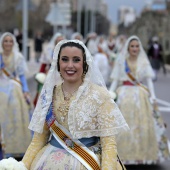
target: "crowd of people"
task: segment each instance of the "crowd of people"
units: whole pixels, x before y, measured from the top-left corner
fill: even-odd
[[[156,164],[164,161],[170,158],[170,151],[168,145],[168,139],[165,134],[166,128],[157,104],[153,81],[157,81],[157,73],[161,66],[166,71],[163,61],[163,50],[156,37],[153,38],[153,43],[149,46],[148,51],[145,51],[139,37],[133,35],[129,37],[122,35],[116,37],[112,35],[108,37],[94,33],[89,33],[86,39],[77,31],[67,39],[64,34],[58,32],[53,35],[47,46],[43,49],[44,40],[41,32],[37,32],[35,39],[35,62],[40,62],[39,72],[35,76],[35,81],[37,81],[37,91],[35,98],[31,99],[25,75],[28,70],[26,63],[22,54],[19,50],[18,44],[15,37],[12,33],[6,32],[0,38],[0,102],[1,106],[0,127],[0,169],[19,169],[24,170],[67,169],[84,170],[82,169],[109,170],[124,170],[126,165],[131,164]],[[33,112],[30,116],[29,107],[33,102],[35,107]]]

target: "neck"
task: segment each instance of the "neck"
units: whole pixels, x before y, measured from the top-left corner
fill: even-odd
[[[135,61],[133,62],[137,61],[137,56],[129,56],[128,60],[129,58],[129,61],[133,61],[131,62]]]
[[[12,51],[5,51],[2,53],[6,56],[10,56],[11,52]]]
[[[63,82],[63,90],[66,92],[71,94],[78,90],[78,89],[82,83],[82,81],[80,81],[76,83]]]

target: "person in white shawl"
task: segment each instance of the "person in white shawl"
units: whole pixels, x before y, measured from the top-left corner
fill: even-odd
[[[24,165],[22,169],[26,168],[30,170],[40,169],[42,170],[49,169],[53,170],[57,169],[61,170],[65,169],[80,170],[87,170],[113,169],[121,170],[126,168],[120,163],[116,147],[115,136],[123,130],[129,130],[128,126],[121,113],[108,91],[103,80],[101,73],[95,65],[92,57],[85,45],[81,41],[75,40],[61,40],[54,49],[53,60],[44,85],[30,123],[29,128],[34,131],[34,137],[22,161],[17,164],[20,165]],[[9,165],[10,160],[4,163],[6,160],[0,162],[0,169]],[[53,124],[60,131],[52,131]],[[64,138],[62,138],[60,132],[65,133]],[[97,165],[97,169],[92,167],[93,164]],[[77,151],[81,148],[81,152],[77,155]],[[81,158],[82,151],[86,152]],[[48,116],[52,113],[53,118]],[[87,161],[86,157],[90,158]],[[102,153],[100,147],[101,145]]]
[[[113,81],[110,87],[110,91],[113,91],[117,93],[117,103],[128,124],[130,128],[130,133],[123,134],[117,138],[118,150],[125,164],[148,164],[157,163],[166,159],[169,157],[168,142],[166,137],[164,133],[165,131],[165,127],[162,119],[158,110],[154,107],[156,104],[156,98],[153,84],[152,79],[154,77],[154,73],[151,66],[149,61],[143,48],[140,39],[136,36],[132,36],[127,39],[124,47],[116,60],[111,77]],[[147,84],[147,87],[142,84],[145,80]]]
[[[108,86],[110,73],[110,69],[109,60],[107,54],[108,56],[107,51],[107,46],[106,41],[105,41],[103,36],[99,36],[101,37],[98,37],[98,39],[96,43],[96,47],[94,47],[98,49],[99,50],[95,53],[94,58],[94,62],[99,69],[103,77],[106,84],[106,86]]]

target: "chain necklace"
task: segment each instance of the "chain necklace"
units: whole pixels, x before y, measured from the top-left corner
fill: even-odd
[[[129,67],[131,71],[134,76],[136,75],[137,63],[137,61],[133,61],[133,63],[131,60],[127,59],[127,62]]]
[[[70,100],[74,95],[77,91],[78,89],[78,88],[73,91],[72,93],[69,93],[65,91],[64,90],[62,86],[61,87],[64,98],[64,100],[59,107],[58,110],[61,114],[61,121],[64,122],[64,120],[65,120],[69,110],[71,100]]]

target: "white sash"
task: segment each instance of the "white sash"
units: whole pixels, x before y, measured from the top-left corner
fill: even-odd
[[[77,139],[73,139],[72,136],[68,130],[61,125],[56,121],[55,121],[52,126],[56,126],[57,127],[61,130],[66,134],[68,138],[65,141],[60,138],[58,134],[54,131],[52,127],[50,127],[50,129],[53,134],[53,135],[58,142],[59,142],[61,146],[65,149],[72,155],[76,158],[89,170],[94,170],[90,165],[89,163],[85,161],[86,160],[82,158],[79,154],[74,151],[74,149],[73,149],[75,144],[78,145],[90,155],[95,160],[98,165],[98,167],[100,167],[100,163],[98,157],[90,150],[83,144]]]

